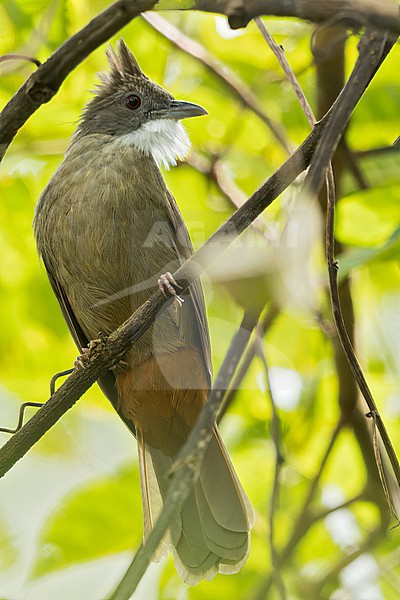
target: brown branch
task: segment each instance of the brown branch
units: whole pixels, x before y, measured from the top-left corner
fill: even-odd
[[[166,300],[160,290],[152,296],[116,331],[92,349],[91,356],[85,369],[79,372],[75,371],[24,427],[19,430],[4,446],[0,451],[0,477],[4,475],[89,388],[103,374],[122,358],[129,349],[143,334],[150,327]],[[303,143],[296,151],[207,241],[198,251],[175,272],[174,277],[184,292],[187,288],[213,260],[217,253],[216,247],[219,254],[254,221],[256,217],[282,193],[310,163],[315,148],[324,128],[329,121],[330,112],[316,126]]]
[[[0,451],[0,477],[4,475],[78,399],[96,380],[117,362],[151,325],[166,300],[160,290],[146,302],[116,331],[107,338],[99,342],[93,349],[86,368],[79,373],[75,371],[25,426],[12,437]],[[316,126],[299,148],[251,197],[248,201],[231,216],[188,261],[178,269],[174,276],[183,291],[194,281],[215,256],[217,246],[219,255],[238,236],[248,227],[257,216],[278,197],[310,163],[323,131],[329,125],[331,116],[342,101],[340,96],[334,106]],[[354,108],[364,92],[381,61],[381,57],[372,52],[367,60],[361,64],[357,62],[355,70],[361,70],[364,75],[359,86],[350,88],[350,94],[346,96],[346,107],[351,104]],[[368,70],[364,67],[368,62]]]
[[[328,336],[333,347],[338,381],[338,400],[343,423],[352,428],[360,449],[365,466],[367,480],[366,487],[369,491],[370,496],[380,509],[382,518],[386,518],[388,511],[388,506],[379,477],[376,459],[371,441],[371,433],[369,424],[362,413],[362,409],[359,397],[357,383],[349,364],[335,329],[334,334]],[[327,111],[336,99],[344,85],[345,77],[345,41],[347,36],[344,28],[339,26],[317,28],[314,35],[313,53],[315,58],[317,77],[317,113],[320,117]],[[356,174],[361,187],[365,185],[361,172],[358,176],[354,170],[355,163],[351,159],[351,153],[343,136],[332,159],[337,193],[340,197],[341,181],[343,172],[346,168]],[[341,280],[339,290],[343,315],[351,342],[354,344],[355,334],[355,318],[349,278],[345,276]],[[327,202],[327,190],[322,189],[318,198],[326,222]],[[342,244],[335,239],[335,248],[337,254],[343,251]],[[333,196],[334,190],[327,189],[331,195],[330,202],[337,202]]]
[[[276,42],[264,23],[261,18],[257,17],[254,20],[264,39],[275,56],[293,90],[308,121],[312,129],[316,122],[316,121],[310,105],[299,83],[297,78],[286,57],[286,55],[282,47]]]
[[[353,95],[358,88],[367,85],[395,43],[396,39],[388,40],[386,35],[381,35],[374,31],[367,31],[361,39],[359,46],[359,56],[355,67],[346,85],[335,102],[334,115],[326,129],[323,136],[319,141],[316,153],[305,182],[304,190],[317,194],[321,188],[325,177],[325,170],[331,159],[342,137],[354,107],[352,99]],[[375,65],[373,73],[371,74],[371,64]]]
[[[317,68],[318,94],[318,114],[321,116],[327,112],[338,96],[344,84],[344,45],[346,37],[343,27],[334,26],[317,29],[314,33],[313,52]],[[330,340],[333,344],[339,384],[339,403],[341,410],[343,422],[352,421],[357,398],[357,389],[355,380],[337,336]],[[277,58],[298,98],[304,112],[311,126],[315,124],[315,116],[290,66],[282,49],[274,40],[263,21],[257,17],[255,21],[267,43]],[[322,212],[326,215],[327,195],[331,203],[336,203],[335,187],[342,171],[343,162],[340,152],[336,152],[332,158],[335,165],[335,181],[334,179],[332,162],[328,163],[327,170],[326,189],[320,190],[319,199]],[[347,279],[341,284],[342,298],[345,302],[345,313],[352,328],[350,335],[352,341],[354,336],[354,313],[349,283]],[[342,138],[338,150],[342,151],[344,138]],[[368,470],[369,461],[365,458]],[[358,422],[354,417],[354,424]]]
[[[157,292],[145,303],[115,332],[93,350],[87,366],[82,372],[74,372],[45,405],[33,416],[31,420],[8,441],[0,451],[0,477],[4,475],[87,390],[102,375],[121,359],[134,342],[138,340],[149,327],[166,300],[161,292]],[[212,248],[218,244],[220,252],[229,245],[231,241],[246,229],[259,214],[280,195],[309,164],[322,133],[329,122],[332,113],[337,105],[336,102],[331,110],[316,126],[296,152],[261,186],[242,207],[238,209],[173,276],[185,290],[190,284],[212,260]],[[369,82],[369,76],[364,86],[352,91],[353,95],[352,101],[355,106]],[[377,66],[372,53],[370,68],[371,77]]]
[[[363,37],[360,43],[360,53],[357,62],[359,66],[357,77],[355,68],[346,86],[335,103],[333,110],[334,115],[327,127],[320,141],[304,185],[306,191],[317,194],[321,188],[324,177],[324,171],[336,149],[346,126],[351,113],[351,107],[352,101],[348,102],[348,97],[353,95],[351,89],[357,89],[360,84],[370,78],[365,63],[375,56],[374,61],[379,65],[393,45],[394,41],[389,41],[373,32],[367,32]],[[393,468],[398,483],[400,486],[400,467],[393,447],[357,359],[350,339],[347,333],[342,314],[337,279],[338,266],[334,258],[334,197],[328,195],[326,247],[332,309],[337,332],[354,376],[371,412],[372,412]],[[331,185],[334,186],[332,173],[330,177]]]
[[[315,36],[314,54],[316,59],[318,84],[318,111],[320,115],[327,111],[337,98],[344,84],[344,49],[345,33],[342,27],[336,27],[320,29]],[[376,480],[378,460],[373,454],[369,435],[367,450],[365,444],[365,431],[368,427],[366,420],[360,421],[355,410],[357,398],[357,384],[337,335],[330,339],[333,343],[339,386],[339,401],[342,425],[346,423],[351,423],[363,453],[364,460],[367,468],[368,480]],[[282,50],[273,39],[262,20],[256,17],[255,21],[267,43],[276,56],[296,94],[311,126],[315,123],[315,118],[311,108]],[[326,168],[326,189],[321,190],[319,197],[321,208],[325,216],[327,202],[334,206],[336,202],[335,182],[332,163],[330,161]],[[341,296],[345,304],[345,313],[351,325],[351,341],[354,336],[354,312],[349,283],[346,279],[341,285]],[[339,178],[343,161],[338,160],[337,152],[333,158],[336,167],[335,174]],[[385,480],[381,473],[382,484],[388,499],[391,504]],[[378,493],[378,504],[382,507],[379,501],[382,494]],[[321,60],[321,50],[324,54],[324,60]],[[330,48],[331,52],[327,55],[326,48]],[[340,150],[344,144],[341,143]]]
[[[341,303],[338,284],[338,266],[334,254],[334,217],[335,205],[334,198],[328,193],[327,216],[326,243],[326,255],[328,267],[331,301],[336,329],[352,371],[355,378],[370,410],[369,416],[372,416],[375,424],[380,434],[394,472],[398,484],[400,487],[400,466],[394,449],[385,426],[376,405],[354,351],[352,343],[348,335],[341,308]],[[387,492],[383,470],[379,468],[379,458],[381,457],[376,456],[377,463],[379,471],[386,494]]]
[[[243,106],[249,109],[263,121],[287,153],[290,154],[292,150],[280,125],[274,122],[267,114],[257,98],[249,87],[232,71],[227,66],[217,59],[204,47],[198,42],[188,37],[179,29],[160,16],[155,14],[143,15],[143,19],[149,23],[153,29],[160,33],[163,37],[167,39],[177,48],[201,62],[206,67],[210,73],[225,85],[231,93],[231,95],[237,98]]]
[[[320,23],[329,20],[357,29],[361,26],[369,26],[383,30],[387,30],[400,34],[399,6],[393,0],[321,0],[317,2],[312,0],[197,0],[192,8],[209,12],[220,12],[228,17],[230,26],[234,29],[245,27],[254,17],[265,16],[295,17],[316,23]]]
[[[57,92],[69,73],[81,63],[89,54],[142,12],[151,9],[156,4],[156,0],[118,0],[94,18],[91,22],[61,45],[23,84],[0,113],[0,162],[18,131],[35,111],[43,104],[49,101]]]
[[[392,47],[395,40],[387,41],[386,37],[370,31],[362,37],[360,44],[360,53],[357,62],[359,69],[355,68],[334,106],[332,118],[318,144],[317,150],[304,185],[305,191],[317,194],[322,186],[325,169],[336,149],[350,117],[352,101],[348,102],[348,98],[352,96],[352,89],[356,89],[371,77],[365,64],[372,58],[378,67]],[[334,208],[334,199],[328,199],[327,235],[326,239],[328,268],[332,309],[337,332],[353,374],[370,410],[373,415],[392,466],[397,481],[400,486],[400,466],[384,424],[380,416],[375,403],[355,354],[351,340],[348,336],[342,314],[337,279],[338,266],[334,258],[334,232],[333,228]]]

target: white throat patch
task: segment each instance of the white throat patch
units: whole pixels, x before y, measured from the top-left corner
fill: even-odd
[[[123,145],[134,146],[141,152],[147,156],[152,156],[159,167],[162,166],[166,169],[176,165],[177,160],[183,160],[187,155],[191,145],[189,137],[184,127],[181,122],[170,119],[157,119],[145,123],[137,130],[119,137],[117,141]]]

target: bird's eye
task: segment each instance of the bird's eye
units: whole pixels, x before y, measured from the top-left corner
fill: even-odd
[[[135,95],[131,94],[133,95],[130,95],[126,98],[125,103],[128,108],[132,110],[134,110],[140,107],[141,103],[141,99],[139,96]]]

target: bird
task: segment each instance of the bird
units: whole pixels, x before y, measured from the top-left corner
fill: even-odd
[[[111,45],[107,48],[108,70],[100,74],[93,96],[85,106],[62,162],[42,193],[36,205],[33,225],[37,248],[69,329],[80,351],[100,335],[110,335],[159,287],[174,298],[118,365],[99,379],[99,385],[137,439],[142,498],[144,540],[149,535],[156,521],[169,486],[168,474],[176,463],[176,456],[194,426],[212,385],[211,349],[204,297],[200,281],[196,280],[181,297],[171,273],[194,253],[189,234],[175,200],[165,182],[160,168],[169,168],[187,155],[191,141],[180,119],[208,114],[199,104],[178,100],[144,74],[133,54],[121,37],[115,49]],[[158,561],[167,551],[172,550],[177,571],[185,583],[193,585],[218,573],[236,574],[248,559],[250,544],[250,533],[254,519],[252,506],[237,476],[216,424],[196,481],[155,556]]]

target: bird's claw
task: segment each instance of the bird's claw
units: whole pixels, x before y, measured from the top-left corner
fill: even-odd
[[[78,356],[74,362],[74,368],[79,371],[79,370],[83,370],[85,367],[85,361],[86,363],[89,357],[90,348],[88,347],[87,347],[82,349],[82,353]]]
[[[85,364],[89,359],[91,354],[99,345],[103,344],[107,337],[104,333],[99,333],[98,339],[91,340],[88,345],[88,346],[82,349],[82,353],[78,356],[74,362],[74,368],[77,370],[82,370],[85,368]]]
[[[174,301],[177,307],[181,308],[184,302],[183,298],[177,294],[176,288],[183,289],[176,281],[170,272],[166,272],[165,274],[161,275],[158,281],[158,286],[161,291],[166,298],[170,296],[174,297]]]
[[[115,371],[119,373],[122,372],[126,372],[129,365],[130,364],[126,361],[121,359],[114,365],[110,368],[110,371]]]

